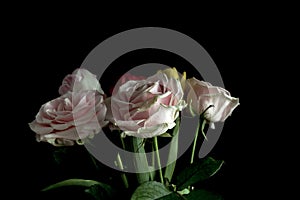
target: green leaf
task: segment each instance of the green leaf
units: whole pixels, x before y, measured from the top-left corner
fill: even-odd
[[[221,195],[205,190],[201,189],[195,189],[197,190],[193,190],[189,195],[185,196],[184,197],[188,200],[200,200],[198,199],[205,200],[221,200],[223,199]]]
[[[131,200],[154,200],[172,193],[172,192],[167,189],[163,184],[155,181],[150,181],[142,184],[135,190],[131,198]]]
[[[210,157],[208,157],[196,162],[189,166],[181,172],[180,172],[176,178],[176,185],[179,191],[200,181],[207,179],[212,176],[220,169],[224,162],[225,161],[219,160],[215,160]]]
[[[115,191],[112,187],[106,184],[96,181],[92,180],[78,179],[69,179],[54,184],[47,187],[41,190],[43,192],[49,191],[51,190],[58,189],[64,187],[76,186],[80,186],[86,188],[85,191],[87,193],[91,195],[96,199],[112,199],[114,196],[116,192]]]
[[[148,161],[146,156],[145,151],[143,144],[143,140],[142,138],[132,137],[132,140],[133,150],[136,154],[135,155],[134,164],[138,172],[149,171]],[[136,173],[139,185],[140,184],[149,181],[150,176],[149,172],[144,172],[146,173]]]
[[[65,180],[51,185],[43,189],[42,190],[42,191],[46,191],[54,189],[61,187],[68,186],[80,186],[89,187],[95,184],[100,184],[102,183],[93,180],[77,179],[67,179],[69,180]]]
[[[176,121],[176,125],[173,131],[173,137],[171,141],[168,158],[168,162],[166,163],[171,163],[166,166],[164,177],[170,182],[171,182],[172,178],[175,168],[177,156],[178,150],[178,141],[180,122],[180,118],[178,117]]]

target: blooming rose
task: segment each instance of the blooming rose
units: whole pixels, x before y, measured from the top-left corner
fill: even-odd
[[[186,105],[184,100],[182,100],[183,96],[183,92],[180,83],[177,79],[170,78],[165,74],[160,72],[144,80],[131,80],[126,82],[122,85],[119,88],[111,97],[111,110],[114,124],[120,128],[127,135],[143,138],[151,138],[162,134],[175,126],[175,120],[179,115],[179,111],[183,109]]]
[[[36,134],[37,141],[45,141],[57,146],[69,146],[87,137],[91,137],[100,131],[103,126],[108,122],[104,121],[106,111],[106,107],[103,101],[103,96],[99,92],[90,90],[91,91],[69,92],[53,100],[48,102],[41,107],[34,121],[28,124],[30,127]]]
[[[84,90],[95,90],[99,91],[102,94],[104,94],[103,90],[102,90],[98,80],[96,77],[97,76],[93,74],[87,70],[82,68],[77,68],[79,69],[74,70],[72,74],[69,74],[63,79],[62,84],[59,89],[59,94],[63,95],[69,91],[78,92]]]
[[[187,85],[187,101],[190,107],[190,110],[193,115],[201,115],[205,111],[204,115],[205,119],[211,123],[211,127],[214,128],[214,122],[218,122],[220,121],[224,122],[227,117],[231,115],[232,111],[239,105],[239,99],[237,98],[231,97],[230,93],[226,90],[220,87],[212,86],[209,82],[200,81],[195,78],[191,78],[186,81]]]
[[[136,76],[132,74],[128,73],[126,73],[120,77],[115,86],[112,86],[109,91],[111,95],[113,92],[114,88],[119,88],[121,85],[130,80],[142,80],[146,78],[143,76]]]

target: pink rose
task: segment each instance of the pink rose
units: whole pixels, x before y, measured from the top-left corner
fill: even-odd
[[[78,92],[84,90],[96,90],[100,92],[102,94],[104,94],[103,90],[102,90],[99,82],[95,75],[88,71],[88,70],[81,68],[77,68],[79,69],[74,70],[72,74],[69,74],[63,79],[62,84],[59,89],[59,94],[62,95],[68,92],[69,91]]]
[[[226,90],[220,87],[212,86],[209,82],[200,81],[195,78],[191,78],[186,81],[187,87],[187,101],[190,107],[190,112],[191,110],[192,115],[201,115],[205,111],[204,115],[205,119],[211,123],[211,127],[214,128],[214,122],[220,122],[218,121],[224,122],[227,117],[231,115],[232,111],[239,105],[239,99],[237,98],[231,97],[230,93]]]
[[[72,92],[68,92],[62,96],[59,97],[42,105],[34,121],[28,124],[30,127],[36,134],[37,141],[45,141],[57,146],[69,146],[87,137],[93,137],[93,135],[99,132],[103,126],[108,122],[104,121],[106,112],[106,107],[103,101],[103,96],[99,92],[90,90],[92,91]]]
[[[122,75],[118,82],[121,84],[119,85],[121,85],[130,80],[143,80],[146,78],[143,76],[138,76],[128,73],[124,73],[126,74]]]
[[[120,77],[115,86],[111,87],[109,90],[110,94],[114,93],[113,92],[114,88],[119,88],[121,85],[130,80],[142,80],[146,78],[143,76],[136,76],[129,73],[126,73]]]
[[[143,138],[151,138],[165,133],[168,129],[172,129],[175,125],[175,120],[179,115],[179,111],[183,109],[186,105],[183,99],[183,93],[179,80],[172,78],[168,78],[166,74],[162,73],[159,73],[144,80],[130,80],[121,85],[117,91],[115,91],[111,98],[111,105],[112,119],[113,123],[127,135]]]

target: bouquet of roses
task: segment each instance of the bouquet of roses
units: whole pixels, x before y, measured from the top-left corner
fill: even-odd
[[[85,146],[95,164],[103,163],[106,167],[114,169],[118,176],[117,180],[111,182],[122,182],[122,188],[117,188],[111,183],[107,183],[94,179],[78,179],[73,178],[54,183],[42,189],[43,193],[72,186],[82,186],[87,194],[96,199],[113,199],[121,194],[125,199],[126,195],[132,199],[217,199],[221,197],[203,189],[194,187],[194,185],[214,175],[223,164],[223,160],[216,160],[210,157],[199,158],[195,156],[196,147],[200,140],[198,135],[202,135],[205,140],[209,140],[205,133],[208,128],[214,129],[214,123],[223,122],[239,104],[239,99],[232,97],[228,91],[223,88],[211,85],[210,83],[193,78],[187,78],[185,71],[181,74],[177,72],[176,68],[169,68],[161,70],[149,77],[137,76],[126,74],[122,76],[112,89],[111,94],[104,94],[99,81],[95,75],[86,69],[78,68],[73,73],[65,76],[59,89],[60,96],[42,105],[35,119],[28,125],[36,134],[37,141],[47,142],[59,148],[64,147],[70,148],[80,145]],[[175,174],[176,160],[190,145],[192,149],[189,161],[183,170]],[[197,122],[193,130],[180,137],[185,119]],[[181,146],[180,140],[191,138],[191,142]]]

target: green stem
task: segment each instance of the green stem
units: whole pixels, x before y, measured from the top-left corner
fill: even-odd
[[[151,166],[153,170],[155,167],[155,154],[154,150],[155,152],[154,148],[154,144],[152,142],[151,149],[152,147],[151,160]],[[150,172],[150,177],[151,181],[154,181],[155,175],[155,171],[154,170]]]
[[[122,173],[121,176],[122,180],[124,184],[125,188],[128,188],[129,186],[127,178],[125,173]],[[124,169],[123,164],[120,156],[118,152],[117,157],[117,163],[119,167],[123,172]]]
[[[126,189],[127,188],[129,187],[129,186],[126,174],[125,173],[121,173],[121,178]],[[121,157],[120,156],[118,152],[117,157],[117,164],[122,171],[124,170],[124,169]],[[126,150],[125,148],[125,144],[123,139],[122,136],[120,137],[123,149]]]
[[[200,123],[201,125],[201,132],[205,139],[207,139],[205,134],[204,131],[205,126],[206,122],[205,118],[204,118],[201,116],[200,116],[196,130],[195,135],[193,146],[192,152],[191,159],[190,163],[192,164],[194,159],[195,150],[196,148],[196,144],[198,139],[198,135],[200,127]]]
[[[138,182],[138,184],[141,184],[145,182],[149,181],[150,176],[149,171],[148,159],[147,158],[144,146],[144,139],[142,138],[134,137],[132,136],[130,137],[132,145],[131,143],[132,150],[134,153],[134,163],[135,168],[137,171],[136,175]]]
[[[157,160],[159,170],[160,180],[163,185],[164,183],[162,171],[161,165],[159,152],[158,145],[157,137],[154,137],[154,144]]]
[[[195,134],[195,138],[194,139],[192,152],[190,164],[192,164],[194,159],[194,155],[196,147],[197,140],[200,126],[200,122],[201,123],[199,119],[198,122]]]
[[[172,177],[175,170],[176,165],[176,161],[178,152],[178,141],[180,125],[180,117],[178,117],[176,121],[176,125],[173,131],[172,137],[169,150],[168,160],[167,162],[168,164],[165,169],[164,180],[168,179],[168,182],[170,182],[172,181]]]
[[[206,122],[205,118],[202,119],[201,132],[205,140],[207,140],[207,138],[204,132],[204,130]]]
[[[125,145],[124,139],[121,135],[120,133],[120,137],[123,149],[126,150]]]
[[[154,144],[152,144],[152,165],[154,168],[155,164],[155,153],[154,150],[155,152]]]

